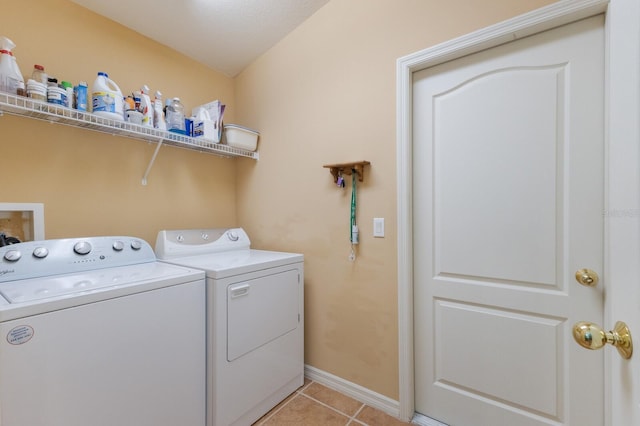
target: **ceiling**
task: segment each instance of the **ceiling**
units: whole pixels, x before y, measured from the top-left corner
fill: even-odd
[[[236,75],[329,1],[330,0],[133,0],[73,0],[71,1],[121,24],[231,77]]]

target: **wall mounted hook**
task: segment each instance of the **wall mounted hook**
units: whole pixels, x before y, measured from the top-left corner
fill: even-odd
[[[335,184],[339,184],[339,179],[342,178],[342,175],[352,175],[352,173],[358,174],[358,180],[363,183],[364,179],[364,169],[366,165],[370,165],[370,161],[362,161],[358,162],[344,163],[337,164],[333,164],[323,165],[324,168],[329,168],[332,175],[333,175]]]

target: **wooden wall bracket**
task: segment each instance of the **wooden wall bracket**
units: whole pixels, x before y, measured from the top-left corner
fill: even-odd
[[[358,180],[362,183],[364,179],[364,168],[366,165],[370,165],[370,161],[358,161],[360,162],[355,162],[323,165],[324,168],[329,168],[331,173],[334,178],[334,182],[338,183],[337,182],[340,175],[351,175],[354,171],[358,176]]]

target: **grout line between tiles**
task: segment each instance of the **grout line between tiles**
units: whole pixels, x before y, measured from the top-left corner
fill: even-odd
[[[357,422],[364,425],[366,423],[360,422],[362,421],[357,420],[357,416],[364,410],[366,404],[362,403],[362,404],[360,407],[354,414],[351,418],[351,420],[349,423],[350,425],[352,420],[353,421]]]
[[[257,425],[261,425],[267,422],[289,404],[297,397],[299,396],[307,398],[314,402],[319,404],[347,418],[348,420],[345,426],[359,425],[362,426],[367,426],[369,425],[356,418],[365,408],[366,404],[360,401],[355,400],[361,404],[352,416],[351,416],[303,392],[315,382],[310,380],[309,382],[296,390],[292,395],[288,401],[287,401],[266,417]]]
[[[349,424],[353,418],[353,417],[327,404],[308,395],[303,393],[299,394],[305,397],[327,408],[328,408],[337,413],[348,418],[349,421],[346,423]],[[361,410],[364,405],[363,403],[359,403],[363,405],[356,411],[358,412]]]
[[[306,384],[296,390],[296,393],[301,393],[308,388],[315,382],[311,380],[308,381],[310,382]]]
[[[293,393],[289,396],[288,395],[289,400],[288,400],[274,411],[272,412],[266,417],[257,425],[260,425],[265,423],[268,421],[285,407],[293,400],[298,396],[302,394],[300,393],[309,386],[312,382],[308,383],[310,384],[305,385],[298,389]]]
[[[272,417],[280,411],[281,411],[284,406],[288,405],[291,400],[289,400],[277,409],[271,413],[259,423],[255,424],[256,425],[258,426],[263,424],[270,420]]]

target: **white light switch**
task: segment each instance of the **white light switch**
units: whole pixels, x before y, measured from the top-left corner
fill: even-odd
[[[373,221],[373,236],[376,237],[384,237],[384,218],[374,218]]]

